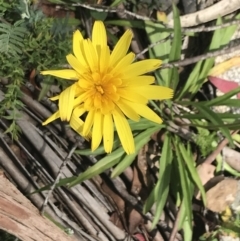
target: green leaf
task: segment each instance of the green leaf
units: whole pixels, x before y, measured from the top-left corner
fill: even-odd
[[[230,99],[225,101],[224,100],[224,105],[231,107],[238,107],[239,109],[239,105],[240,101],[239,99]]]
[[[155,186],[148,197],[144,205],[143,212],[145,215],[148,212],[156,201],[159,194],[159,189],[161,181],[159,178]]]
[[[107,12],[102,11],[102,12],[91,10],[90,9],[90,14],[95,20],[99,20],[103,21],[107,18],[108,12],[106,11]]]
[[[224,171],[226,171],[232,175],[236,177],[240,177],[240,172],[239,172],[234,169],[226,162],[225,161],[223,165],[223,159],[221,155],[220,155],[216,158],[217,162],[216,172],[222,172],[223,167],[224,167]]]
[[[20,20],[14,23],[14,25],[4,23],[0,23],[0,34],[1,32],[0,39],[0,51],[9,55],[16,56],[22,53],[22,49],[24,45],[23,43],[24,39],[25,33],[27,33],[27,29],[23,27],[17,26],[21,24],[22,24],[22,20]]]
[[[127,167],[131,165],[135,158],[138,153],[143,146],[149,141],[152,134],[159,130],[159,127],[152,127],[154,128],[149,128],[144,131],[135,137],[134,139],[136,151],[134,154],[126,155],[121,161],[114,169],[111,175],[112,179],[113,178],[121,174]]]
[[[75,153],[78,154],[86,156],[93,155],[101,155],[106,153],[103,145],[99,145],[101,146],[94,151],[94,152],[90,149],[76,150]],[[113,146],[113,150],[115,150],[120,144],[120,142],[118,138],[116,136],[114,139]]]
[[[121,3],[125,2],[127,0],[116,0],[109,6],[114,7],[120,4]]]
[[[182,196],[183,204],[186,209],[186,215],[188,218],[190,223],[192,219],[192,213],[191,208],[192,204],[191,202],[192,198],[189,187],[189,182],[187,178],[188,176],[188,174],[185,167],[183,158],[182,157],[179,147],[181,144],[178,138],[176,136],[175,146],[177,158],[177,163],[179,171],[180,177],[181,189],[183,197]]]
[[[240,121],[235,120],[235,122],[233,123],[228,124],[224,123],[220,125],[211,124],[207,123],[202,124],[202,125],[197,123],[193,123],[188,126],[199,127],[204,128],[210,130],[217,130],[222,127],[224,127],[228,129],[235,130],[240,128]]]
[[[217,113],[218,117],[223,121],[228,121],[228,122],[232,121],[231,122],[235,121],[235,120],[240,118],[240,114],[226,113]],[[199,120],[204,118],[203,114],[183,114],[180,116],[178,117],[189,119],[189,120],[191,119],[195,119]],[[220,126],[226,126],[224,125],[226,124],[222,125]]]
[[[164,63],[168,63],[168,57],[170,52],[171,46],[171,40],[167,39],[170,35],[172,31],[172,30],[168,29],[163,25],[159,23],[154,23],[149,21],[145,21],[145,30],[149,39],[150,44],[155,44],[159,41],[166,39],[167,40],[161,43],[162,44],[157,45],[150,49],[149,48],[149,52],[150,58],[154,58],[161,59]],[[169,76],[169,69],[159,69],[161,70],[156,70],[154,73],[156,77],[156,81],[158,85],[166,85],[166,80],[168,80]]]
[[[201,103],[208,107],[222,105],[233,106],[239,106],[239,99],[234,99],[230,100],[231,97],[239,93],[240,91],[240,87],[235,88],[237,89],[232,90],[225,94],[221,96],[215,98],[209,101],[202,101]],[[235,104],[234,105],[232,104],[231,103],[231,102]],[[238,102],[238,105],[237,104]]]
[[[171,150],[170,139],[170,137],[168,133],[165,137],[164,144],[163,146],[161,158],[160,157],[159,163],[160,167],[159,168],[159,174],[158,181],[151,193],[147,199],[144,205],[143,212],[146,213],[148,212],[154,203],[154,202],[158,200],[160,194],[161,197],[161,193],[159,192],[160,188],[162,190],[164,190],[163,186],[164,187],[169,185],[170,169],[169,167],[172,161],[172,152],[170,151],[170,155],[169,152],[169,150]]]
[[[206,196],[204,188],[197,172],[195,167],[193,157],[191,153],[189,156],[189,153],[181,143],[179,146],[179,149],[186,164],[189,171],[189,173],[192,179],[198,188],[201,194],[204,205],[206,206]]]
[[[185,217],[182,227],[183,227],[184,239],[184,241],[192,241],[193,230],[191,222],[190,223],[187,217]]]
[[[206,117],[204,118],[207,119],[211,121],[214,125],[221,125],[223,126],[219,128],[221,131],[228,139],[231,145],[233,145],[233,141],[229,130],[228,128],[224,127],[224,123],[223,122],[216,113],[215,113],[207,107],[206,107],[203,105],[198,105],[197,108],[200,112],[202,114]]]
[[[205,81],[208,73],[212,67],[214,63],[214,58],[210,58],[206,60],[200,61],[196,64],[183,88],[175,97],[177,100],[181,99],[188,94],[192,96],[197,92]],[[222,49],[230,40],[232,36],[236,30],[237,26],[233,25],[234,26],[229,26],[215,31],[210,45],[208,49],[208,52]],[[221,19],[218,19],[216,25],[218,25],[222,23]],[[239,18],[240,14],[236,17]]]
[[[169,56],[169,62],[179,60],[181,56],[181,48],[182,44],[181,26],[179,14],[179,12],[175,5],[173,3],[173,11],[174,29],[174,35],[172,45]],[[179,81],[179,77],[178,70],[176,67],[172,67],[174,68],[169,69],[169,76],[167,84],[166,82],[166,86],[167,86],[174,89],[175,90],[177,86]]]
[[[154,229],[158,223],[161,216],[162,212],[167,200],[169,192],[169,184],[168,180],[167,180],[162,183],[164,184],[159,186],[158,194],[158,198],[156,202],[156,212],[155,212],[153,221],[151,229]],[[170,166],[168,168],[169,170],[167,171],[170,171]],[[169,176],[168,179],[170,179]]]
[[[76,179],[76,176],[72,176],[72,177],[65,178],[58,180],[60,181],[56,184],[56,188],[59,187],[64,186],[73,181]],[[31,194],[39,193],[46,190],[50,190],[50,189],[53,184],[52,182],[51,184],[49,184],[43,187],[38,189],[33,192],[32,192],[27,195],[33,195]]]
[[[42,87],[38,97],[38,101],[41,101],[44,96],[46,96],[47,92],[49,91],[51,87],[54,82],[54,78],[53,78],[50,76],[46,76],[43,81],[42,80],[41,87]]]
[[[136,121],[128,120],[128,122],[132,131],[139,130],[145,130],[149,128],[155,127],[159,127],[160,130],[162,128],[166,126],[163,124],[158,124],[149,120],[148,120],[144,118],[140,118],[140,119],[137,123]]]
[[[79,176],[75,178],[75,180],[70,183],[69,186],[70,187],[74,186],[84,181],[85,180],[89,179],[101,173],[115,165],[126,155],[125,152],[121,146],[120,148],[119,148],[110,154],[109,154],[95,164],[84,172],[79,175]]]
[[[144,27],[143,21],[141,20],[127,20],[121,19],[123,20],[109,20],[104,22],[107,26],[108,24],[111,25],[120,26],[134,28],[138,28],[143,29]]]
[[[152,225],[153,229],[157,224],[162,213],[164,207],[166,203],[169,191],[169,186],[171,178],[172,161],[173,157],[171,145],[171,139],[169,135],[166,135],[165,138],[159,165],[159,177],[160,183],[159,188],[157,193],[156,208],[157,206]]]

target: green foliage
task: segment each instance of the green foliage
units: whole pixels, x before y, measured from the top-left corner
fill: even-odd
[[[215,132],[211,133],[210,132],[209,130],[202,128],[197,128],[198,132],[197,136],[196,134],[195,142],[200,149],[202,156],[206,157],[213,149],[212,144],[214,141],[216,137],[216,133]]]
[[[181,41],[178,40],[180,40],[182,36],[181,33],[181,25],[179,19],[179,15],[178,10],[175,5],[173,5],[174,23],[174,35],[172,43],[170,52],[169,53],[169,62],[179,60],[181,55],[181,46],[182,48]],[[168,78],[166,83],[166,87],[167,86],[175,90],[178,84],[179,80],[178,69],[175,67],[174,67],[168,71]]]
[[[188,95],[190,98],[194,96],[201,87],[206,80],[207,75],[210,70],[213,66],[215,58],[209,58],[209,59],[201,61],[198,62],[195,66],[188,78],[187,81],[181,89],[177,94],[176,99],[178,99],[179,100]],[[229,42],[232,36],[236,30],[237,29],[237,25],[234,25],[227,27],[216,30],[213,35],[212,40],[208,49],[208,51],[218,50],[224,48]],[[221,24],[223,20],[219,18],[217,22],[217,25]],[[236,19],[240,19],[240,13],[236,18]]]
[[[148,212],[154,203],[156,202],[157,206],[156,212],[154,216],[153,224],[153,227],[155,227],[161,215],[167,199],[169,192],[169,185],[170,181],[172,164],[173,154],[171,147],[171,136],[166,134],[166,138],[163,146],[162,153],[161,157],[159,161],[159,175],[158,180],[154,188],[146,201],[144,208],[144,213]]]
[[[131,165],[140,149],[149,141],[151,135],[155,132],[161,128],[160,125],[155,127],[149,128],[146,130],[140,133],[134,138],[136,150],[135,154],[127,155],[122,147],[120,147],[100,160],[93,166],[91,167],[86,171],[75,178],[75,180],[70,182],[69,187],[73,186],[101,173],[117,164],[112,173],[112,177],[115,177],[121,174],[127,167]]]
[[[5,23],[0,23],[0,53],[4,53],[8,55],[12,55],[13,57],[22,53],[22,49],[24,46],[23,42],[24,38],[24,36],[27,30],[25,27],[21,27],[21,23],[22,25],[23,21],[18,21],[13,24],[13,25]]]
[[[113,152],[101,158],[98,162],[76,177],[71,177],[60,180],[56,187],[67,185],[70,187],[101,173],[110,168],[113,169],[111,177],[115,177],[123,172],[127,167],[131,165],[141,147],[148,142],[151,135],[156,131],[160,130],[165,132],[161,155],[159,162],[159,171],[158,178],[152,191],[145,203],[143,212],[150,212],[154,203],[156,207],[152,227],[156,226],[170,194],[179,210],[179,216],[178,229],[184,230],[184,240],[188,241],[192,241],[192,224],[193,220],[192,209],[192,200],[195,189],[199,190],[204,204],[206,204],[206,200],[205,191],[197,171],[193,152],[198,145],[201,156],[207,156],[212,150],[213,144],[219,142],[217,132],[219,131],[228,139],[231,144],[233,143],[229,128],[239,128],[239,124],[234,120],[236,115],[223,115],[213,112],[212,107],[218,105],[238,105],[237,100],[229,100],[231,96],[239,92],[239,88],[227,94],[209,101],[196,101],[194,98],[196,93],[201,90],[202,85],[206,80],[207,75],[214,63],[214,57],[197,63],[189,75],[185,85],[180,84],[180,76],[177,68],[167,69],[162,69],[155,71],[156,80],[156,84],[170,87],[175,90],[175,99],[160,105],[156,102],[152,101],[150,103],[152,107],[168,120],[172,121],[184,118],[189,121],[187,125],[194,126],[194,138],[187,140],[180,137],[175,133],[168,131],[167,121],[164,125],[157,125],[144,119],[140,119],[137,123],[129,120],[130,127],[134,134],[134,138],[136,147],[136,153],[131,155],[126,155],[123,149],[119,144],[118,138],[115,139]],[[126,19],[105,21],[106,24],[138,28],[146,32],[149,42],[153,46],[149,50],[149,54],[150,58],[161,58],[164,64],[179,60],[181,56],[182,41],[181,40],[183,35],[180,24],[178,9],[173,5],[174,21],[174,29],[166,28],[163,24],[149,21],[137,20],[130,20]],[[231,26],[223,29],[219,29],[214,32],[208,51],[220,49],[228,44],[237,26]],[[83,155],[97,155],[104,154],[104,149],[102,145],[92,154],[90,149],[86,150],[77,150],[76,153]],[[169,115],[162,111],[163,107],[167,107],[171,111],[175,106],[174,102],[182,107],[186,107],[189,111],[187,111],[183,108],[177,112],[173,112]],[[91,13],[93,17],[99,18],[106,17],[95,13]],[[116,43],[116,37],[109,34],[111,39]],[[123,1],[116,0],[112,3],[116,5]],[[38,190],[41,191],[48,189],[50,185]],[[162,40],[166,40],[159,45],[155,43]],[[228,172],[238,175],[232,171],[228,166]],[[219,19],[217,24],[221,24],[221,19]],[[181,101],[184,96],[185,100]],[[224,122],[228,119],[227,124]]]
[[[45,69],[57,68],[60,65],[65,64],[66,55],[71,52],[72,40],[72,33],[79,22],[78,20],[72,19],[68,16],[62,19],[57,19],[46,17],[41,11],[30,5],[29,1],[20,1],[14,0],[7,3],[5,1],[0,5],[2,15],[2,19],[0,23],[0,63],[1,65],[0,76],[6,79],[9,84],[4,87],[6,88],[4,101],[0,102],[0,115],[10,121],[10,126],[7,131],[11,134],[13,138],[17,138],[19,133],[19,129],[16,124],[16,121],[19,117],[18,112],[24,106],[19,99],[21,96],[21,86],[25,84],[28,80],[28,74],[34,69],[38,71]],[[53,78],[42,83],[43,87],[43,93],[39,96],[42,97],[48,91],[53,80]],[[5,113],[7,109],[9,113]]]
[[[232,240],[234,240],[238,238],[240,238],[240,221],[238,216],[236,219],[228,221],[229,222],[224,222],[216,228],[217,229],[211,232],[208,232],[201,236],[199,240],[202,241],[216,241],[220,239],[221,236],[223,240],[223,237],[227,238],[228,237]]]
[[[170,194],[179,210],[179,222],[178,229],[184,230],[184,240],[188,241],[192,240],[192,200],[195,188],[200,191],[203,203],[206,203],[205,193],[196,169],[196,165],[193,155],[194,145],[199,147],[201,156],[207,156],[212,150],[213,143],[219,142],[217,132],[221,132],[233,145],[230,129],[239,129],[240,120],[236,120],[238,116],[231,113],[217,114],[211,108],[218,105],[239,106],[239,100],[229,100],[234,95],[240,92],[240,87],[220,97],[206,101],[195,100],[196,93],[200,91],[209,71],[214,63],[214,57],[197,63],[189,75],[185,84],[180,83],[180,75],[177,68],[155,70],[156,84],[171,87],[175,92],[175,99],[166,103],[150,102],[151,106],[167,120],[173,122],[177,119],[184,118],[190,121],[185,125],[193,126],[195,137],[191,140],[187,140],[168,130],[168,122],[158,125],[142,118],[139,122],[128,121],[133,132],[136,149],[136,153],[128,156],[120,145],[119,138],[114,138],[114,147],[112,153],[103,157],[94,165],[79,175],[60,180],[56,187],[66,185],[70,187],[101,173],[110,168],[113,169],[111,177],[115,177],[121,174],[135,159],[140,149],[148,143],[152,134],[160,130],[165,133],[159,165],[158,179],[144,206],[144,212],[150,211],[153,205],[156,204],[156,210],[153,221],[153,227],[157,224]],[[31,6],[25,1],[21,2],[14,0],[9,3],[0,0],[1,16],[3,20],[0,24],[0,75],[7,79],[9,84],[5,86],[5,98],[0,104],[0,115],[10,122],[7,132],[11,133],[13,138],[17,138],[19,131],[16,122],[19,117],[18,112],[23,106],[20,100],[21,96],[21,86],[27,82],[28,75],[34,68],[37,72],[47,69],[59,69],[66,61],[66,55],[71,52],[72,40],[72,32],[80,22],[67,16],[62,19],[54,19],[46,16],[40,11]],[[174,21],[174,29],[168,28],[158,22],[125,19],[105,21],[106,24],[138,28],[146,32],[149,43],[156,46],[150,48],[149,53],[150,58],[161,58],[164,64],[179,60],[181,56],[182,38],[184,34],[181,30],[178,9],[173,5]],[[223,48],[228,43],[236,29],[235,25],[216,30],[207,51],[211,51]],[[44,79],[39,99],[46,94],[54,80],[51,76]],[[93,154],[90,149],[75,151],[81,155],[104,155],[104,149],[101,145]],[[96,19],[103,19],[107,18],[107,13],[99,13],[91,11],[91,16]],[[186,108],[190,111],[180,109],[178,114],[173,111],[174,103]],[[49,2],[61,4],[66,7],[68,2],[63,0],[52,0]],[[115,6],[126,1],[116,0],[111,2]],[[110,39],[114,42],[118,39],[109,32]],[[170,116],[164,112],[162,108],[168,108],[171,112]],[[236,176],[240,174],[233,171],[227,166],[229,172]],[[47,190],[51,184],[37,191]],[[159,40],[165,40],[160,45],[156,44]],[[217,23],[220,24],[222,20],[220,18]],[[142,0],[141,5],[146,3]],[[62,84],[60,79],[58,84]],[[218,158],[217,162],[221,164]]]

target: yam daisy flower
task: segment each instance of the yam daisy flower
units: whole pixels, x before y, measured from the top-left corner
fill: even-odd
[[[142,75],[158,68],[161,64],[161,60],[152,59],[133,63],[135,56],[133,52],[127,53],[133,36],[131,31],[127,30],[111,52],[107,43],[106,30],[102,21],[95,21],[92,33],[92,40],[84,38],[78,30],[73,34],[73,53],[66,56],[68,62],[73,69],[55,70],[44,71],[40,73],[46,75],[50,75],[66,79],[72,81],[72,85],[51,100],[58,100],[59,110],[47,119],[42,125],[45,125],[59,118],[63,121],[69,121],[71,127],[82,136],[87,137],[91,132],[92,138],[91,147],[93,151],[98,147],[103,139],[104,148],[107,153],[112,151],[114,132],[114,124],[119,138],[126,153],[130,154],[135,152],[134,140],[127,118],[135,121],[139,120],[140,116],[157,123],[162,123],[162,119],[147,106],[148,100],[160,100],[173,98],[173,90],[169,88],[160,86],[150,85],[154,83],[154,77],[149,75]],[[79,118],[85,113],[87,113],[85,121],[83,121]]]

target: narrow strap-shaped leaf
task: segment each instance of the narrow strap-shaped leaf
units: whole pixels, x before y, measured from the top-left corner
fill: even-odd
[[[220,129],[222,132],[228,139],[231,145],[233,145],[233,141],[229,130],[228,128],[223,127],[224,125],[223,121],[219,118],[219,116],[207,107],[206,107],[202,105],[197,105],[199,106],[196,106],[200,112],[201,113],[205,116],[205,119],[207,119],[213,123],[215,125],[223,125]]]
[[[161,157],[159,161],[159,174],[157,183],[147,199],[145,204],[143,210],[144,213],[148,212],[152,206],[159,196],[160,185],[162,185],[161,183],[166,181],[166,179],[164,179],[164,175],[166,172],[167,164],[172,162],[172,156],[172,152],[170,144],[170,136],[168,135],[166,135],[164,142],[163,148],[162,150]],[[169,157],[168,154],[169,153],[171,154]],[[170,178],[170,172],[168,173]]]
[[[152,224],[152,228],[154,228],[158,222],[161,215],[164,207],[166,203],[169,192],[169,186],[171,178],[172,161],[173,157],[171,145],[171,139],[169,135],[166,135],[165,138],[159,165],[159,177],[160,183],[157,195],[156,206],[156,211],[154,217],[153,223]]]
[[[169,62],[179,60],[181,56],[181,42],[182,44],[181,37],[182,39],[181,32],[181,25],[180,21],[179,12],[176,6],[173,3],[173,11],[174,29],[174,35],[172,43],[172,45],[169,56]],[[173,68],[169,70],[169,76],[167,84],[167,86],[174,89],[175,90],[178,84],[179,80],[179,76],[178,71],[176,67],[173,67]]]
[[[94,152],[90,149],[76,150],[75,153],[86,156],[91,155],[101,155],[105,153],[106,153],[103,145],[100,145],[99,148],[97,148]],[[114,137],[113,147],[113,151],[114,150],[119,146],[120,142],[118,138],[116,137]]]
[[[180,144],[179,147],[179,151],[180,149],[183,158],[186,164],[189,171],[189,173],[192,179],[200,191],[204,205],[206,206],[206,196],[205,191],[198,174],[194,165],[194,161],[192,155],[189,155],[188,151],[187,151],[183,145],[184,144]]]
[[[126,155],[125,156],[121,161],[114,169],[111,175],[112,179],[113,178],[121,174],[127,167],[131,165],[139,151],[150,139],[150,136],[155,132],[162,128],[156,127],[151,128],[147,129],[135,137],[134,139],[136,151],[134,154]]]
[[[136,121],[128,120],[128,122],[132,131],[137,130],[146,130],[148,128],[154,127],[158,126],[160,128],[158,129],[165,127],[165,125],[163,124],[160,125],[153,122],[149,120],[144,118],[140,118],[140,119],[137,123]]]
[[[183,197],[182,198],[183,203],[184,201],[184,205],[186,208],[186,215],[188,218],[189,222],[191,222],[192,218],[192,212],[191,208],[192,204],[191,202],[192,198],[190,193],[189,184],[187,178],[188,174],[187,173],[181,153],[179,149],[179,143],[178,139],[175,143],[175,146],[177,158],[177,163],[179,171],[180,177],[181,188]]]
[[[95,164],[77,177],[76,177],[74,181],[72,181],[69,185],[69,187],[71,187],[95,176],[101,173],[107,169],[110,168],[115,165],[126,155],[125,152],[121,146],[120,148],[119,148],[110,154],[109,154]]]

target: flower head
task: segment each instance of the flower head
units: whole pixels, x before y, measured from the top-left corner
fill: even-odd
[[[81,34],[78,30],[74,33],[73,40],[73,51],[74,55],[69,54],[66,58],[72,69],[42,71],[41,74],[46,75],[51,75],[67,79],[73,82],[71,86],[66,89],[57,96],[51,99],[59,101],[59,110],[47,119],[43,124],[45,125],[58,118],[64,121],[69,121],[71,127],[81,135],[86,136],[92,133],[92,150],[95,150],[100,144],[103,138],[104,148],[107,153],[111,152],[113,144],[114,132],[114,124],[124,150],[129,154],[135,152],[134,140],[132,134],[127,118],[138,121],[140,116],[158,123],[162,122],[161,118],[147,106],[148,100],[159,100],[172,98],[173,92],[170,88],[153,85],[154,81],[154,77],[147,75],[142,75],[148,72],[157,69],[161,64],[161,60],[144,60],[139,62],[133,63],[135,56],[133,52],[127,53],[133,36],[131,31],[127,30],[118,42],[111,53],[107,41],[106,30],[102,21],[96,21],[93,27],[92,40],[83,38]],[[87,113],[85,121],[83,121],[79,118],[85,113]]]

